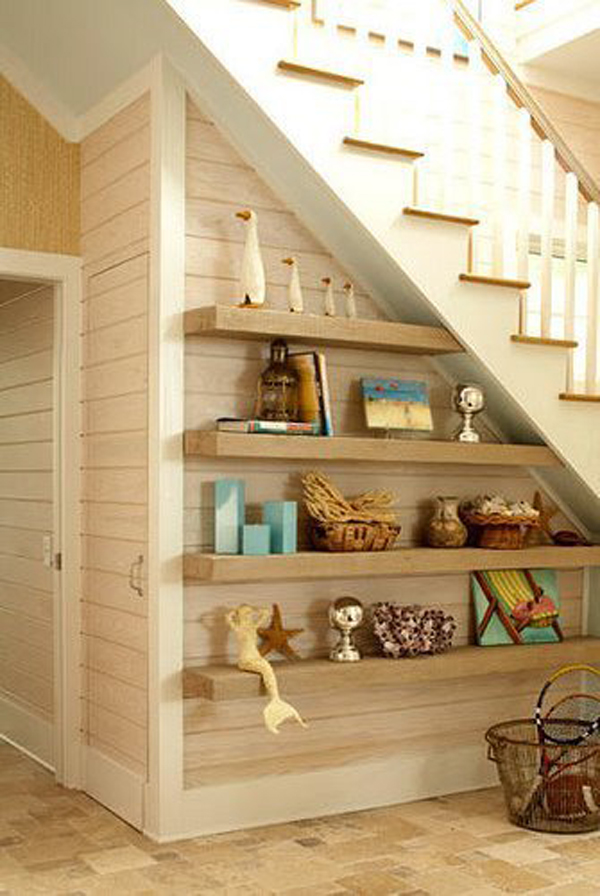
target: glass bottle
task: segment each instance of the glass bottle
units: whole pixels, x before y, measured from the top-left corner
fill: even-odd
[[[271,354],[269,364],[260,376],[258,384],[258,395],[256,407],[256,419],[290,422],[298,421],[299,405],[299,382],[298,375],[289,362],[287,344],[282,340],[275,340],[271,345]]]

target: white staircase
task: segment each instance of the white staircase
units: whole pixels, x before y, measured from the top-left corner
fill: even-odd
[[[553,474],[552,486],[565,496],[591,531],[600,531],[600,456],[595,442],[599,433],[597,320],[600,193],[532,103],[492,46],[460,3],[375,0],[278,2],[264,0],[168,0],[203,44],[206,65],[195,80],[199,99],[260,172],[329,248],[384,302],[393,317],[416,322],[442,321],[466,346],[471,360],[453,359],[446,366],[453,374],[476,376],[488,389],[493,414],[512,438],[543,439],[565,461],[566,471]]]

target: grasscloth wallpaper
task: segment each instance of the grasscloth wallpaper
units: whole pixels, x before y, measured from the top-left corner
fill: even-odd
[[[79,208],[79,145],[67,142],[47,122],[11,85],[6,79],[0,76],[0,243],[1,247],[73,254],[79,254],[80,213]]]

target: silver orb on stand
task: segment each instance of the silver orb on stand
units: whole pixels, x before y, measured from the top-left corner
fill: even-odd
[[[463,422],[461,427],[454,435],[455,440],[462,442],[477,443],[481,441],[480,435],[473,426],[473,417],[485,408],[485,402],[483,390],[477,384],[460,384],[455,387],[453,395],[453,401],[455,409],[463,416]]]
[[[364,611],[363,606],[359,600],[350,596],[346,596],[336,599],[329,607],[329,620],[332,627],[340,630],[340,638],[337,644],[330,653],[330,660],[337,662],[355,662],[361,660],[361,654],[352,640],[352,632],[361,625],[364,617]]]

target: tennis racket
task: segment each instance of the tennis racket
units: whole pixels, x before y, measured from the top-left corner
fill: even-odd
[[[561,668],[548,678],[539,694],[535,711],[535,721],[540,742],[568,746],[577,746],[600,732],[600,707],[598,702],[600,695],[600,669],[586,664],[572,664]],[[588,690],[582,692],[580,678],[583,673],[592,676]],[[570,691],[567,695],[559,696],[566,687]]]

